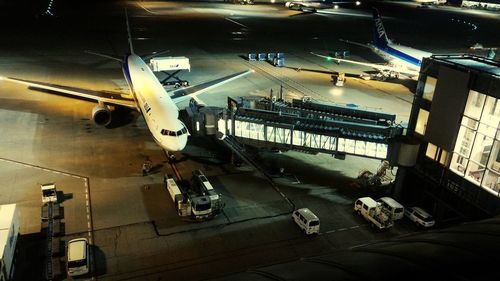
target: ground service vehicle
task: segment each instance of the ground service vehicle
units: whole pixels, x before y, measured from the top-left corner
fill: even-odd
[[[362,198],[358,198],[355,202],[354,207],[354,211],[363,216],[367,221],[371,222],[373,226],[375,226],[379,229],[384,229],[392,227],[393,223],[387,211],[382,208],[381,204],[377,202],[370,197],[364,197]]]
[[[178,212],[179,216],[185,217],[189,216],[197,220],[209,219],[215,216],[222,211],[224,205],[219,194],[217,194],[208,180],[201,171],[195,170],[193,173],[192,184],[190,188],[183,188],[177,185],[174,179],[170,178],[165,178],[167,189]]]
[[[191,206],[190,202],[185,193],[182,192],[180,188],[172,178],[166,178],[167,189],[175,206],[175,207],[178,212],[179,216],[191,216]]]
[[[77,276],[87,274],[90,270],[89,247],[87,238],[78,238],[69,241],[67,248],[67,270],[68,276]]]
[[[57,192],[55,183],[49,183],[45,184],[41,184],[42,202],[43,204],[52,203],[57,203]]]
[[[403,205],[402,205],[392,198],[390,197],[382,197],[377,200],[378,203],[380,203],[382,208],[386,210],[389,214],[391,220],[398,220],[403,218],[404,214],[404,209]]]
[[[314,233],[319,234],[320,226],[320,221],[318,217],[311,211],[307,208],[300,208],[302,209],[295,210],[292,214],[292,218],[295,222],[304,232],[304,233],[309,235]]]
[[[418,225],[425,227],[430,227],[434,226],[435,222],[435,221],[431,215],[421,208],[419,207],[411,207],[404,211],[405,216]]]
[[[207,199],[201,198],[197,202],[196,206],[200,208],[200,212],[204,212],[201,209],[205,208],[210,209],[210,213],[214,216],[221,212],[224,206],[224,204],[222,200],[221,195],[216,192],[211,184],[201,170],[194,170],[192,173],[192,187],[196,190],[198,194],[208,197]]]

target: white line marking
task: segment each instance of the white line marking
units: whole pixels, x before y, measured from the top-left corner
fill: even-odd
[[[326,234],[330,233],[339,232],[349,230],[355,229],[360,227],[362,225],[355,225],[357,226],[353,226],[348,228],[343,228],[335,229],[324,232],[324,233],[328,233]]]
[[[224,18],[229,21],[245,28],[249,28],[243,24],[240,23],[236,21],[229,18]]]

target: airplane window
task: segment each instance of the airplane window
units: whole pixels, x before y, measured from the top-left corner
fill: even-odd
[[[176,132],[165,129],[162,129],[161,132],[162,135],[171,136],[176,136]]]
[[[162,129],[161,132],[162,135],[175,136],[180,136],[187,133],[188,132],[186,128],[184,126],[182,129],[176,132],[175,131],[171,131],[166,129]]]

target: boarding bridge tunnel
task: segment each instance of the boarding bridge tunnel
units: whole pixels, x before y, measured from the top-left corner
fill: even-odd
[[[353,155],[384,160],[392,160],[392,164],[397,164],[397,158],[401,145],[396,141],[403,133],[403,127],[395,123],[396,115],[315,101],[307,98],[294,100],[287,102],[282,99],[258,97],[244,97],[237,100],[229,97],[227,109],[212,107],[201,107],[193,99],[187,111],[192,135],[216,135],[221,139],[229,138],[241,144],[262,148],[275,149],[284,151],[295,150],[311,154],[324,153],[330,154],[340,159],[344,159],[346,155]]]

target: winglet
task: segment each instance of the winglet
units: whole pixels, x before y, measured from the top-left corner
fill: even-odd
[[[109,59],[115,60],[119,62],[122,62],[122,59],[116,56],[112,56],[114,55],[100,53],[88,50],[84,50],[85,53],[94,55],[102,57]]]
[[[128,16],[127,9],[125,9],[126,23],[128,36],[128,40],[130,52],[132,54],[134,54],[134,51],[132,41],[131,32],[129,22]]]

